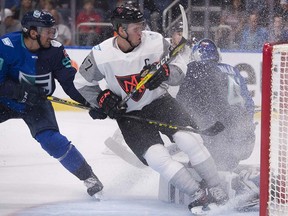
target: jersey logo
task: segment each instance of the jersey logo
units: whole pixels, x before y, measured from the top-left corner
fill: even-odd
[[[64,67],[65,66],[67,68],[68,68],[72,67],[71,60],[65,49],[63,50],[63,54],[65,58],[62,59],[62,63]]]
[[[132,74],[134,75],[124,76],[116,76],[116,78],[118,82],[121,87],[127,94],[133,91],[134,89],[141,80],[140,74]],[[137,102],[140,100],[145,92],[146,88],[143,86],[142,86],[137,93],[136,93],[130,98]]]
[[[7,38],[3,38],[2,41],[4,45],[9,46],[13,48],[14,48],[14,47],[10,39],[6,37]]]
[[[101,51],[101,49],[100,45],[97,45],[92,48],[93,50],[97,50]]]
[[[48,94],[52,93],[52,74],[50,73],[42,75],[32,75],[24,74],[26,73],[20,71],[19,74],[19,82],[25,82],[32,85],[36,85],[41,87],[47,90],[48,90]]]

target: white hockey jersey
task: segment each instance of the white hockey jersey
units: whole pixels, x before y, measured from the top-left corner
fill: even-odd
[[[134,89],[141,79],[140,72],[146,64],[151,64],[157,61],[159,61],[162,56],[168,53],[170,44],[165,40],[161,34],[155,32],[143,31],[142,39],[140,45],[132,51],[128,53],[125,53],[120,50],[117,45],[117,36],[106,40],[98,45],[96,45],[85,59],[79,69],[74,81],[75,86],[85,99],[92,105],[98,107],[97,97],[101,90],[99,83],[104,78],[108,88],[119,96],[123,98]],[[167,92],[167,85],[161,85],[161,86],[151,91],[143,86],[127,103],[128,107],[127,112],[134,110],[141,110],[143,107]],[[175,58],[171,63],[170,69],[171,73],[168,83],[173,85],[180,84],[176,81],[184,76],[183,71],[186,71],[186,63],[180,58]]]

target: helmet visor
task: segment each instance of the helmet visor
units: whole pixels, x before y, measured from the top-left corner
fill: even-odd
[[[53,26],[55,27],[37,27],[37,32],[42,36],[52,39],[56,39],[58,36],[58,31],[57,27]]]

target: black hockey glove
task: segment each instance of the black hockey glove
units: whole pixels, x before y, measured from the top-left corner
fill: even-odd
[[[99,108],[92,108],[91,110],[90,108],[89,114],[92,118],[92,119],[96,120],[94,119],[105,119],[107,118],[107,114],[103,112],[105,111],[104,110]]]
[[[163,64],[158,71],[154,73],[152,77],[143,85],[150,90],[153,90],[159,87],[162,82],[168,80],[168,79],[170,75],[170,70],[168,65],[167,64]],[[158,64],[158,62],[154,62],[151,66],[150,64],[145,66],[144,66],[141,72],[140,73],[141,77],[145,77],[147,73],[151,70],[151,68]]]
[[[26,83],[22,83],[19,87],[20,88],[15,88],[12,98],[17,100],[17,101],[21,103],[25,103],[28,105],[32,106],[37,105],[41,103],[45,100],[47,96],[46,94],[46,90],[43,88],[32,85],[30,85]]]
[[[125,106],[121,108],[118,108],[118,105],[122,99],[122,98],[112,92],[111,90],[107,89],[103,91],[98,95],[97,100],[98,103],[100,108],[102,108],[107,115],[112,119],[116,119],[122,117],[120,116],[126,112],[127,105],[125,103]]]

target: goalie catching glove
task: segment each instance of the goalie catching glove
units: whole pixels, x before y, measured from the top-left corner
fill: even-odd
[[[107,115],[112,119],[116,119],[122,117],[120,116],[126,112],[127,105],[124,106],[120,108],[119,109],[118,105],[122,100],[122,98],[112,92],[111,90],[107,89],[103,91],[98,95],[97,100],[98,103],[100,108],[102,108]]]
[[[157,72],[156,70],[152,77],[143,85],[150,90],[153,90],[159,87],[162,82],[167,81],[170,75],[170,70],[168,65],[167,64],[163,64],[159,69]],[[158,63],[159,62],[154,62],[151,66],[151,64],[144,66],[141,72],[140,73],[141,77],[145,77],[151,70],[151,68],[156,66]]]

